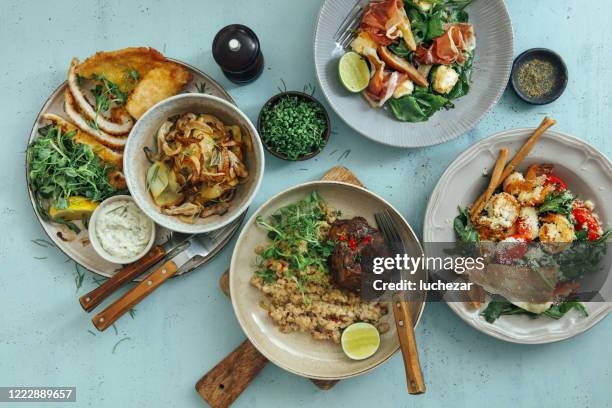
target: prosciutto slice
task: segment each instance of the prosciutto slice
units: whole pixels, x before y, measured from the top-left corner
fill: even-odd
[[[467,60],[464,51],[472,51],[475,46],[475,38],[472,24],[466,23],[455,24],[447,25],[445,34],[434,39],[432,45],[428,48],[423,47],[422,45],[418,47],[415,53],[415,59],[418,63],[427,65],[438,64],[449,65],[456,62],[462,65]]]
[[[363,16],[360,27],[360,30],[368,32],[372,38],[377,44],[386,46],[390,44],[401,35],[400,26],[404,23],[405,19],[404,5],[402,0],[383,0],[383,1],[370,3]]]

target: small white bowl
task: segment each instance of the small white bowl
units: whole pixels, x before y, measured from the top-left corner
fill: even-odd
[[[214,231],[229,225],[247,210],[258,190],[264,173],[264,152],[257,130],[247,116],[234,105],[215,96],[192,93],[173,96],[160,102],[147,111],[136,123],[129,135],[124,152],[124,172],[128,188],[132,197],[141,210],[157,224],[173,231],[190,234],[198,234]],[[162,214],[160,209],[153,200],[146,186],[146,173],[150,165],[143,150],[146,146],[155,152],[156,146],[155,136],[161,125],[170,117],[188,112],[212,114],[228,125],[239,125],[243,131],[244,136],[250,141],[245,150],[245,162],[249,175],[245,182],[240,184],[227,212],[222,215],[215,215],[205,218],[199,218],[192,224],[181,221],[178,217]]]
[[[135,262],[149,252],[155,242],[156,232],[154,221],[149,217],[147,217],[151,224],[151,236],[147,245],[138,255],[130,258],[123,258],[112,255],[105,250],[99,240],[96,233],[96,221],[102,209],[112,203],[117,201],[134,202],[133,198],[128,195],[118,195],[109,198],[100,203],[91,216],[88,227],[89,239],[96,253],[106,260],[113,263],[120,264],[127,264]]]

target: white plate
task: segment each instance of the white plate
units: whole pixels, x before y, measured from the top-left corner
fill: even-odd
[[[441,177],[432,194],[426,211],[424,223],[424,242],[454,242],[456,239],[452,223],[457,213],[457,206],[469,206],[485,189],[490,177],[482,174],[486,168],[490,174],[501,147],[509,147],[511,158],[535,129],[517,129],[496,134],[477,143],[461,154],[447,169]],[[523,170],[533,163],[551,163],[555,165],[555,171],[568,185],[571,190],[580,196],[591,199],[596,204],[596,209],[605,225],[612,221],[612,203],[609,198],[612,191],[612,164],[606,156],[580,139],[558,132],[549,130],[539,141],[519,169]],[[586,319],[573,310],[558,321],[544,317],[532,319],[526,316],[502,316],[491,325],[475,311],[461,303],[449,303],[450,308],[467,323],[482,332],[506,341],[527,344],[548,343],[569,338],[588,330],[612,311],[612,303],[585,303],[589,315]],[[612,283],[612,277],[608,277],[604,289],[608,294]]]
[[[371,225],[375,225],[374,213],[387,209],[393,215],[409,253],[422,255],[422,249],[415,234],[402,216],[388,203],[378,196],[362,188],[344,183],[325,181],[317,181],[296,186],[273,197],[260,207],[246,223],[239,237],[232,257],[230,269],[230,290],[233,307],[239,322],[250,341],[266,358],[287,371],[313,379],[332,380],[342,379],[366,373],[389,359],[400,348],[391,308],[383,320],[389,323],[391,329],[381,336],[381,344],[379,350],[370,358],[359,361],[354,361],[345,356],[340,345],[329,341],[314,340],[308,333],[296,333],[282,334],[259,304],[266,297],[249,283],[255,269],[256,259],[255,248],[268,242],[266,232],[255,224],[256,217],[261,216],[266,218],[282,207],[308,197],[312,191],[317,191],[323,199],[333,207],[341,210],[343,219],[362,215]],[[412,318],[416,325],[423,311],[424,302],[414,302],[420,306],[414,308]],[[414,277],[418,279],[426,279],[425,271],[419,271]]]
[[[372,109],[361,95],[352,94],[345,89],[338,78],[338,60],[345,52],[334,42],[334,35],[344,19],[355,4],[357,0],[325,0],[320,10],[315,31],[314,46],[314,58],[317,77],[322,90],[334,111],[354,130],[375,141],[385,144],[400,147],[420,147],[438,144],[451,140],[472,129],[498,101],[507,85],[513,61],[513,37],[511,21],[503,0],[475,0],[467,9],[473,24],[477,41],[471,87],[469,94],[455,101],[455,108],[448,111],[441,110],[426,122],[413,124],[396,120],[391,112],[383,109]]]
[[[36,217],[51,241],[68,257],[81,266],[93,272],[106,277],[111,276],[123,266],[109,262],[98,255],[89,243],[87,230],[83,228],[81,232],[74,240],[67,242],[58,237],[58,232],[65,233],[67,229],[62,226],[44,221],[36,210],[33,195],[28,183],[28,193]],[[169,59],[189,69],[193,76],[192,80],[185,88],[184,92],[197,92],[204,86],[205,92],[234,103],[230,95],[214,80],[200,70],[180,61]],[[38,137],[38,130],[42,125],[42,115],[46,113],[53,113],[66,118],[63,108],[64,100],[64,92],[67,86],[65,81],[53,93],[43,105],[35,121],[28,141],[28,145]],[[207,257],[206,262],[210,261],[229,241],[240,225],[241,219],[226,228],[233,230],[213,252]],[[168,239],[170,232],[164,228],[157,227],[156,238],[157,245],[163,243]],[[82,227],[81,221],[76,221],[77,226]],[[26,179],[28,166],[26,154]]]

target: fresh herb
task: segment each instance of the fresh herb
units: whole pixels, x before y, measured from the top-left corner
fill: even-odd
[[[35,200],[37,210],[43,219],[50,220],[48,212],[49,205],[59,209],[68,208],[68,197],[77,196],[82,196],[94,201],[101,201],[115,194],[116,190],[110,183],[107,176],[111,168],[100,161],[89,146],[73,142],[74,132],[63,133],[60,128],[49,125],[38,130],[40,135],[27,149],[29,168],[29,179]],[[65,224],[72,229],[74,224],[60,218],[57,222]]]
[[[536,318],[543,315],[555,319],[559,319],[572,309],[576,309],[583,317],[588,317],[588,313],[583,304],[575,300],[570,300],[560,303],[552,305],[550,308],[541,314],[535,314],[519,307],[507,301],[492,300],[480,315],[484,317],[487,322],[492,323],[501,316],[506,315],[526,315],[532,318]]]
[[[276,152],[286,155],[289,160],[294,160],[311,153],[324,145],[323,135],[326,127],[326,123],[323,110],[317,103],[294,95],[287,95],[279,98],[274,104],[265,106],[262,112],[262,138],[265,144]]]
[[[398,99],[391,99],[390,106],[393,113],[398,120],[409,122],[421,122],[426,121],[438,111],[443,108],[449,108],[453,107],[452,103],[446,97],[432,93],[429,89],[417,87],[413,94],[404,96]]]
[[[91,92],[95,99],[96,118],[89,123],[90,127],[99,131],[97,120],[101,113],[110,110],[113,105],[125,105],[128,98],[128,93],[122,91],[118,85],[110,81],[103,75],[94,75],[92,79],[99,82],[91,91]],[[126,75],[126,85],[128,80],[131,80],[130,71]],[[137,72],[133,71],[135,76],[139,77]]]
[[[134,319],[136,315],[136,309],[132,308],[129,310],[129,314],[132,319]]]
[[[88,330],[88,331],[91,335],[96,336],[97,336],[96,333],[89,329]]]
[[[280,209],[267,220],[259,216],[256,220],[256,224],[268,232],[268,238],[273,241],[261,252],[256,275],[262,277],[267,284],[276,280],[279,274],[295,279],[299,289],[303,291],[304,284],[310,281],[327,282],[330,272],[326,261],[333,251],[334,243],[327,240],[324,233],[321,229],[326,223],[328,207],[315,191],[309,197]],[[283,273],[278,272],[269,267],[270,262],[287,266]]]
[[[81,287],[85,276],[84,272],[80,271],[78,263],[75,262],[75,272],[74,279],[77,293]]]
[[[545,198],[543,204],[539,207],[538,212],[543,213],[549,212],[556,213],[568,216],[571,215],[573,206],[574,196],[570,193],[566,191],[559,192],[555,191],[548,194]]]
[[[459,214],[454,220],[453,226],[458,238],[460,242],[465,243],[479,243],[479,235],[477,231],[473,227],[468,209],[464,208],[458,207]]]
[[[205,82],[200,82],[196,84],[196,88],[198,92],[198,93],[205,94],[206,94],[207,88],[207,86]]]
[[[55,244],[51,242],[44,239],[33,239],[35,240],[31,240],[31,242],[39,246],[44,247],[55,247]]]
[[[129,337],[125,337],[116,342],[112,349],[112,353],[114,354],[119,344],[120,344],[125,341],[130,340],[132,339]]]

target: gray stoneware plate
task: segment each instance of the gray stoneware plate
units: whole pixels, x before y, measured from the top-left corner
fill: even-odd
[[[397,121],[387,109],[372,109],[361,95],[352,94],[345,89],[338,78],[338,61],[345,51],[335,44],[334,35],[344,19],[356,3],[356,0],[325,0],[319,12],[314,39],[314,58],[317,77],[322,90],[333,110],[355,131],[379,143],[399,147],[411,148],[429,146],[449,141],[472,129],[498,101],[507,85],[513,63],[513,35],[511,21],[503,0],[476,0],[467,8],[477,39],[471,90],[469,94],[455,101],[455,109],[439,111],[426,122],[413,124]]]
[[[461,154],[447,169],[441,177],[430,198],[424,221],[424,242],[452,242],[456,240],[452,222],[457,213],[457,205],[468,206],[484,191],[490,178],[482,176],[486,168],[490,174],[501,147],[509,147],[511,158],[535,129],[517,129],[496,134],[477,143]],[[585,142],[569,135],[548,130],[518,169],[523,171],[532,163],[550,163],[555,165],[555,171],[568,185],[570,189],[580,196],[591,199],[604,225],[604,229],[609,228],[612,217],[612,204],[609,199],[612,188],[612,163],[605,155]],[[490,325],[477,311],[468,307],[462,302],[449,303],[450,308],[469,325],[484,333],[505,341],[526,344],[537,344],[554,342],[575,336],[594,326],[612,311],[612,303],[585,303],[589,316],[585,318],[573,311],[557,321],[544,317],[532,319],[526,316],[503,316]],[[612,277],[609,276],[604,286],[603,293],[610,293],[612,286]]]
[[[345,183],[328,181],[316,181],[295,186],[271,198],[258,209],[245,224],[236,243],[230,266],[230,288],[232,303],[239,323],[252,344],[267,358],[280,367],[290,372],[313,379],[330,380],[344,379],[366,373],[388,360],[400,348],[391,308],[382,320],[390,324],[390,330],[381,336],[380,348],[372,357],[359,361],[350,360],[343,352],[340,345],[329,341],[314,340],[308,333],[296,332],[286,334],[279,331],[260,304],[265,297],[259,290],[250,284],[250,280],[254,273],[257,260],[255,249],[258,245],[264,245],[269,242],[265,231],[255,224],[256,217],[263,216],[265,220],[278,209],[307,197],[315,190],[331,206],[342,211],[342,218],[350,218],[363,215],[371,225],[375,225],[374,213],[387,209],[392,215],[407,247],[408,253],[422,255],[422,249],[416,236],[407,222],[393,207],[382,198],[362,188]],[[415,305],[412,318],[416,325],[423,311],[425,298],[413,299]],[[426,280],[426,273],[421,269],[413,278]]]
[[[58,236],[60,232],[65,235],[72,234],[65,227],[44,221],[36,210],[33,196],[28,182],[28,192],[35,215],[45,232],[58,249],[62,251],[66,256],[81,266],[97,274],[107,277],[111,276],[123,266],[108,262],[98,255],[89,243],[87,230],[83,228],[80,234],[69,241],[64,241]],[[173,59],[169,59],[186,67],[193,74],[193,79],[186,87],[184,92],[198,92],[203,89],[208,94],[219,97],[232,103],[234,102],[230,95],[216,82],[202,71],[185,63]],[[38,135],[38,128],[43,126],[42,115],[46,113],[52,113],[66,117],[63,109],[64,99],[64,92],[67,86],[65,81],[52,94],[43,105],[35,121],[28,142],[28,146]],[[228,234],[222,234],[223,238],[220,245],[206,257],[204,263],[210,261],[230,240],[239,227],[242,219],[238,219],[231,225],[227,226]],[[156,244],[161,244],[169,238],[170,230],[157,226]],[[78,226],[82,226],[81,221],[75,221]],[[26,156],[26,179],[28,165]]]

